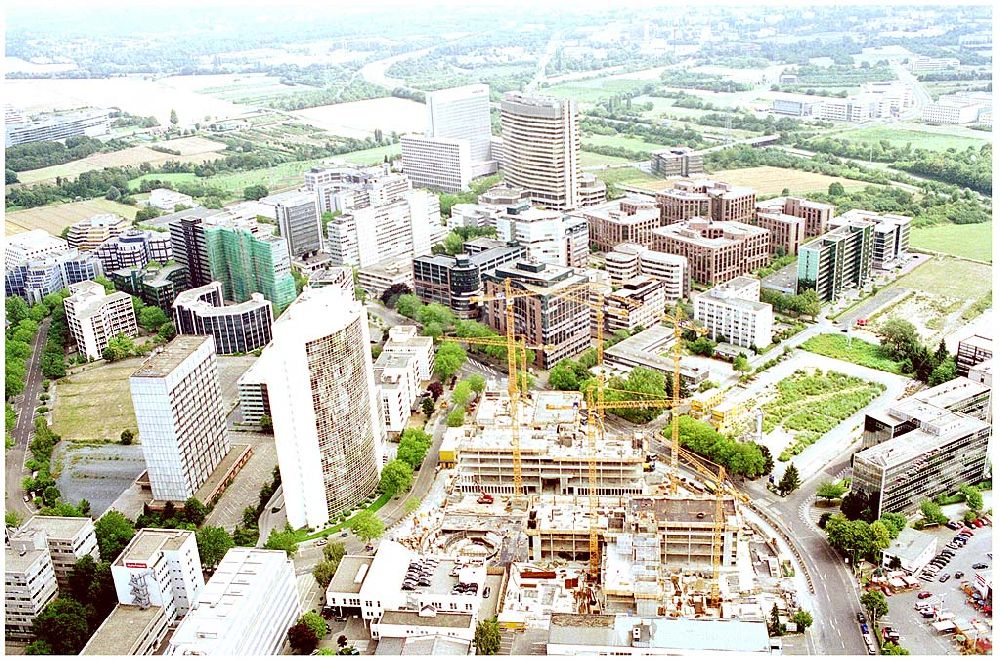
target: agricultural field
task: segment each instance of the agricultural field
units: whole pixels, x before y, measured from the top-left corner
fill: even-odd
[[[913,248],[992,263],[992,223],[980,223],[961,225],[948,224],[916,228],[911,229],[910,244]]]
[[[833,137],[849,139],[856,142],[863,143],[886,141],[892,146],[904,146],[910,142],[914,148],[923,148],[928,150],[943,151],[953,147],[962,151],[970,145],[977,149],[987,143],[990,133],[986,132],[974,131],[960,127],[937,127],[915,124],[897,124],[893,125],[874,126],[838,133]],[[948,131],[930,131],[925,129],[944,128]]]
[[[769,434],[779,429],[792,436],[791,443],[778,455],[778,460],[785,461],[798,454],[844,420],[865,407],[885,389],[883,384],[869,382],[859,378],[832,371],[813,370],[809,372],[801,370],[777,383],[777,395],[763,406],[763,433]]]
[[[839,181],[847,190],[864,188],[869,183],[804,171],[767,166],[723,170],[712,173],[712,178],[730,183],[736,186],[748,186],[754,188],[758,195],[778,195],[785,187],[793,194],[809,192],[826,192],[832,182]]]
[[[381,129],[386,135],[394,131],[400,133],[422,131],[425,127],[425,113],[423,104],[411,100],[393,97],[383,98],[321,106],[297,111],[290,113],[303,122],[323,129],[340,136],[360,138],[368,137],[377,129]]]
[[[846,334],[818,334],[800,345],[801,349],[821,355],[849,362],[870,368],[897,374],[901,373],[899,363],[884,356],[880,346],[854,337],[848,338]]]
[[[204,121],[207,116],[213,120],[241,115],[252,108],[172,86],[164,80],[155,81],[136,74],[132,76],[98,79],[30,79],[5,81],[8,97],[18,99],[18,106],[28,113],[53,109],[71,109],[85,106],[102,107],[117,107],[132,114],[157,117],[161,125],[168,126],[171,110],[175,110],[181,125]]]
[[[254,106],[260,105],[266,100],[301,91],[317,90],[317,88],[308,85],[280,83],[280,78],[263,74],[223,74],[219,75],[185,76],[174,76],[162,79],[161,83],[173,88],[189,91],[227,101]]]
[[[401,146],[398,142],[393,144],[339,155],[332,157],[332,159],[339,160],[343,160],[351,164],[358,165],[367,165],[380,163],[384,161],[385,156],[389,156],[390,160],[401,154]]]
[[[10,235],[36,229],[43,229],[56,236],[65,228],[78,221],[103,213],[115,213],[134,221],[138,208],[103,199],[95,199],[86,201],[44,206],[5,212],[5,234]]]
[[[86,171],[140,164],[146,162],[156,166],[168,161],[176,161],[200,163],[219,158],[220,152],[226,149],[226,144],[201,137],[186,137],[156,143],[155,145],[182,152],[180,156],[157,151],[145,146],[137,146],[115,152],[94,154],[82,159],[62,164],[18,173],[18,177],[21,183],[28,184],[43,182],[54,182],[56,177],[74,177]]]
[[[133,358],[114,363],[102,363],[86,367],[82,370],[57,381],[52,418],[52,429],[67,441],[117,441],[122,431],[127,428],[137,431],[136,421],[129,388],[129,378],[142,362],[144,358]]]

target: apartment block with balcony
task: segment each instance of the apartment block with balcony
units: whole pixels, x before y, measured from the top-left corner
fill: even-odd
[[[18,295],[32,305],[38,303],[48,294],[55,293],[71,285],[93,279],[104,273],[97,255],[92,252],[82,252],[74,248],[66,248],[57,252],[48,252],[36,257],[18,259],[16,255],[25,253],[20,250],[11,251],[8,245],[5,278],[5,296]]]
[[[854,219],[801,246],[798,255],[797,270],[798,290],[815,289],[821,302],[836,300],[847,288],[859,288],[870,282],[874,256],[874,229],[876,222]]]
[[[433,338],[419,335],[416,326],[408,325],[398,325],[389,329],[389,336],[383,346],[383,354],[411,356],[416,357],[418,381],[429,381],[431,377],[434,351],[434,345]]]
[[[725,342],[749,349],[755,347],[762,348],[771,344],[773,329],[773,312],[770,304],[760,302],[760,280],[752,277],[738,277],[694,297],[694,319],[699,322],[707,329],[712,340]]]
[[[782,214],[802,218],[804,222],[804,232],[803,239],[819,236],[827,232],[835,211],[835,206],[792,197],[778,197],[756,203],[757,213]]]
[[[653,250],[675,254],[686,258],[691,279],[695,282],[712,286],[723,283],[748,272],[753,272],[767,265],[770,252],[770,232],[766,229],[739,222],[714,221],[706,218],[697,218],[653,230]]]
[[[91,281],[83,281],[70,286],[71,295],[64,300],[67,324],[71,335],[76,343],[79,351],[91,359],[100,359],[103,351],[113,337],[122,334],[128,337],[138,337],[138,327],[131,297],[128,293],[120,292],[106,294],[103,286]]]
[[[666,288],[664,281],[648,276],[641,275],[623,282],[619,288],[605,296],[604,316],[606,337],[623,330],[631,332],[641,328],[649,328],[660,323],[664,313],[666,302],[665,292]],[[596,310],[592,309],[592,325],[596,325]]]
[[[11,539],[5,549],[5,639],[28,642],[34,638],[33,621],[57,595],[58,587],[53,565],[43,532],[34,532],[19,539]]]
[[[401,433],[406,427],[421,392],[420,383],[419,362],[414,354],[396,354],[383,352],[374,363],[374,376],[379,392],[386,432]]]
[[[728,183],[705,179],[681,180],[674,183],[674,188],[658,192],[655,198],[661,210],[661,224],[665,225],[678,223],[697,217],[708,217],[716,221],[735,222],[746,222],[753,219],[756,201],[756,192],[750,188],[733,186]]]
[[[770,254],[775,255],[796,255],[805,233],[805,221],[801,218],[781,213],[767,213],[758,211],[754,220],[751,224],[766,229],[770,232]]]
[[[88,517],[67,517],[34,515],[9,535],[11,539],[25,538],[39,532],[44,535],[58,585],[61,590],[69,590],[69,579],[76,562],[86,556],[90,556],[96,561],[100,561],[94,524],[93,520]]]

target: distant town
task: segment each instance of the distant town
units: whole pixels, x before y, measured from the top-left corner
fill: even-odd
[[[987,655],[992,653],[992,9],[988,6],[714,6],[710,12],[640,3],[590,10],[549,6],[375,4],[364,7],[248,6],[47,8],[18,3],[8,11],[5,89],[5,650],[8,655]]]

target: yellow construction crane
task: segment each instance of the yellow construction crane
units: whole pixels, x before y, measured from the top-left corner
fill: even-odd
[[[540,295],[533,291],[513,291],[510,278],[505,278],[503,285],[503,292],[497,295],[480,295],[470,297],[470,302],[478,303],[495,302],[503,302],[505,314],[505,340],[504,345],[507,350],[508,372],[508,393],[510,397],[511,415],[513,422],[512,427],[512,437],[514,484],[514,495],[519,498],[523,495],[521,465],[521,457],[517,417],[521,386],[516,377],[517,367],[517,360],[516,351],[518,343],[515,337],[515,304],[517,299],[536,296]],[[542,350],[551,350],[550,346]]]
[[[686,316],[678,303],[671,314],[663,316],[664,321],[672,324],[673,328],[674,340],[672,348],[673,368],[671,418],[670,494],[678,494],[678,456],[680,451],[679,432],[679,417],[681,402],[680,390],[681,374],[681,359],[683,347],[682,338],[682,330],[689,329],[699,335],[707,333],[704,329],[690,324],[685,325]]]

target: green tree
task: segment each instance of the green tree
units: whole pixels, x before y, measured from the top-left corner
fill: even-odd
[[[954,356],[946,356],[942,362],[932,370],[927,381],[929,386],[935,386],[953,380],[957,375],[957,366]]]
[[[289,628],[288,633],[288,637],[289,643],[294,653],[298,655],[308,655],[318,647],[319,639],[314,630],[308,625],[300,620]]]
[[[432,443],[432,437],[425,432],[419,429],[410,428],[405,430],[401,436],[399,447],[397,451],[397,458],[406,462],[415,470],[419,468],[423,461]]]
[[[465,412],[463,408],[458,408],[453,410],[447,415],[446,422],[447,426],[454,428],[462,426],[465,421]]]
[[[790,620],[797,625],[798,629],[803,632],[811,626],[813,622],[813,616],[807,611],[800,609],[792,615]]]
[[[734,358],[733,366],[733,370],[741,372],[746,372],[751,370],[751,365],[750,367],[749,361],[746,355],[741,353]]]
[[[415,497],[411,497],[406,500],[404,507],[404,511],[408,514],[412,513],[417,510],[420,506],[421,500]]]
[[[890,546],[892,540],[892,536],[886,527],[882,522],[878,520],[870,524],[869,528],[871,535],[873,549],[878,553]]]
[[[911,653],[906,649],[892,642],[885,642],[882,647],[881,652],[882,655],[908,655]]]
[[[69,587],[69,596],[79,602],[88,602],[91,586],[97,573],[97,563],[91,555],[86,555],[75,562],[68,579]]]
[[[5,525],[8,527],[15,528],[20,527],[21,521],[18,515],[15,511],[5,511]]]
[[[882,591],[872,590],[864,593],[860,598],[860,603],[867,611],[871,613],[873,620],[877,620],[888,613],[889,609],[888,601]]]
[[[789,463],[784,473],[779,482],[777,487],[782,496],[786,496],[798,488],[800,481],[798,471],[794,463]]]
[[[818,497],[826,499],[828,502],[842,497],[848,491],[847,487],[839,483],[835,483],[827,481],[822,483],[817,489],[816,493]]]
[[[120,438],[120,443],[123,445],[131,445],[133,441],[135,436],[134,432],[130,429],[126,429],[121,432]]]
[[[882,514],[879,520],[888,532],[892,539],[897,538],[900,533],[907,525],[908,521],[906,515],[890,512]]]
[[[161,326],[170,320],[162,309],[154,305],[150,305],[142,308],[139,314],[139,324],[145,329],[150,332],[158,330]]]
[[[412,294],[404,294],[399,296],[396,302],[396,311],[402,315],[415,320],[423,306],[423,304],[418,297]]]
[[[782,636],[784,633],[786,628],[781,622],[777,603],[774,603],[771,610],[767,621],[768,631],[769,635],[773,637]]]
[[[6,317],[11,327],[15,326],[20,323],[23,319],[28,318],[29,312],[29,308],[25,300],[18,296],[8,296],[5,302],[6,313]]]
[[[228,550],[234,547],[235,543],[232,537],[224,528],[216,526],[206,526],[196,531],[196,540],[200,558],[202,563],[206,567],[213,568],[221,562]]]
[[[706,337],[699,337],[688,344],[688,348],[693,354],[708,357],[713,357],[717,343]]]
[[[182,519],[199,527],[208,515],[208,508],[196,497],[192,496],[185,501],[183,510]]]
[[[481,374],[472,374],[464,381],[468,382],[473,391],[480,394],[486,389],[486,380]]]
[[[368,543],[381,537],[384,532],[384,526],[381,520],[372,511],[364,510],[354,516],[349,523],[349,527],[362,542]]]
[[[932,523],[945,524],[948,520],[947,516],[943,515],[940,505],[931,500],[926,500],[920,504],[920,509],[926,521]]]
[[[919,337],[913,324],[898,318],[894,317],[885,321],[875,330],[880,339],[882,347],[893,360],[900,360],[908,358],[913,351],[914,347],[919,345]]]
[[[468,358],[465,351],[458,343],[445,341],[440,345],[435,356],[433,369],[436,376],[443,380],[447,380],[457,373]]]
[[[320,561],[313,569],[313,576],[321,588],[325,590],[334,576],[338,568],[338,564],[330,561]]]
[[[273,434],[273,424],[271,416],[267,414],[263,414],[261,417],[259,422],[262,432],[270,434]]]
[[[491,617],[493,618],[481,620],[477,625],[474,635],[473,643],[476,649],[476,655],[498,655],[500,648],[500,629],[496,617]]]
[[[975,513],[979,513],[983,507],[983,496],[975,486],[967,485],[960,486],[959,492],[965,496],[965,500],[969,510]]]
[[[310,627],[319,639],[325,637],[327,625],[324,619],[318,614],[312,611],[307,611],[300,617],[299,622],[304,623]]]
[[[451,402],[458,407],[465,407],[471,398],[472,396],[472,388],[470,383],[466,380],[462,380],[457,383],[452,393]]]
[[[857,563],[860,558],[868,555],[875,550],[873,536],[869,523],[863,520],[849,520],[842,514],[835,514],[828,519],[824,528],[830,545],[852,560],[852,565]]]
[[[421,402],[421,409],[424,416],[429,418],[434,412],[434,402],[428,397],[424,397]]]
[[[136,353],[137,349],[132,339],[123,334],[118,334],[110,339],[102,353],[102,357],[109,362],[113,362],[125,359]]]
[[[255,184],[244,188],[243,195],[245,200],[258,200],[269,195],[269,189],[263,184]]]
[[[55,653],[51,647],[45,642],[41,640],[35,640],[26,646],[24,650],[24,655],[54,655]]]
[[[421,324],[438,323],[444,327],[448,327],[454,324],[456,319],[454,313],[447,307],[439,303],[431,303],[423,306],[418,312],[417,319]]]
[[[413,478],[413,468],[407,462],[397,459],[388,463],[382,470],[380,481],[380,491],[387,495],[393,496],[406,491],[412,486]]]
[[[297,535],[286,522],[286,526],[284,530],[272,529],[264,546],[266,549],[277,550],[284,550],[290,558],[295,556],[298,546]]]
[[[44,610],[33,620],[33,631],[36,639],[47,644],[55,655],[76,655],[82,650],[89,637],[89,630],[86,608],[81,603],[69,598],[58,598],[46,606]]]
[[[169,117],[170,125],[177,126],[179,122],[177,114],[175,109],[171,109]]]
[[[111,562],[115,560],[135,535],[134,523],[117,510],[109,510],[95,522],[95,531],[99,552],[103,561]]]
[[[829,185],[828,190],[828,195],[832,197],[839,197],[845,195],[845,190],[843,185],[839,181],[835,181]]]
[[[442,247],[445,253],[451,255],[455,255],[460,253],[463,251],[464,243],[462,237],[455,232],[451,232],[442,240]]]
[[[580,384],[575,371],[572,366],[570,360],[561,360],[553,366],[549,373],[548,384],[551,389],[567,391],[574,391],[578,390]]]
[[[332,542],[323,547],[323,556],[326,561],[332,561],[339,565],[340,562],[346,554],[346,546],[341,542]]]

